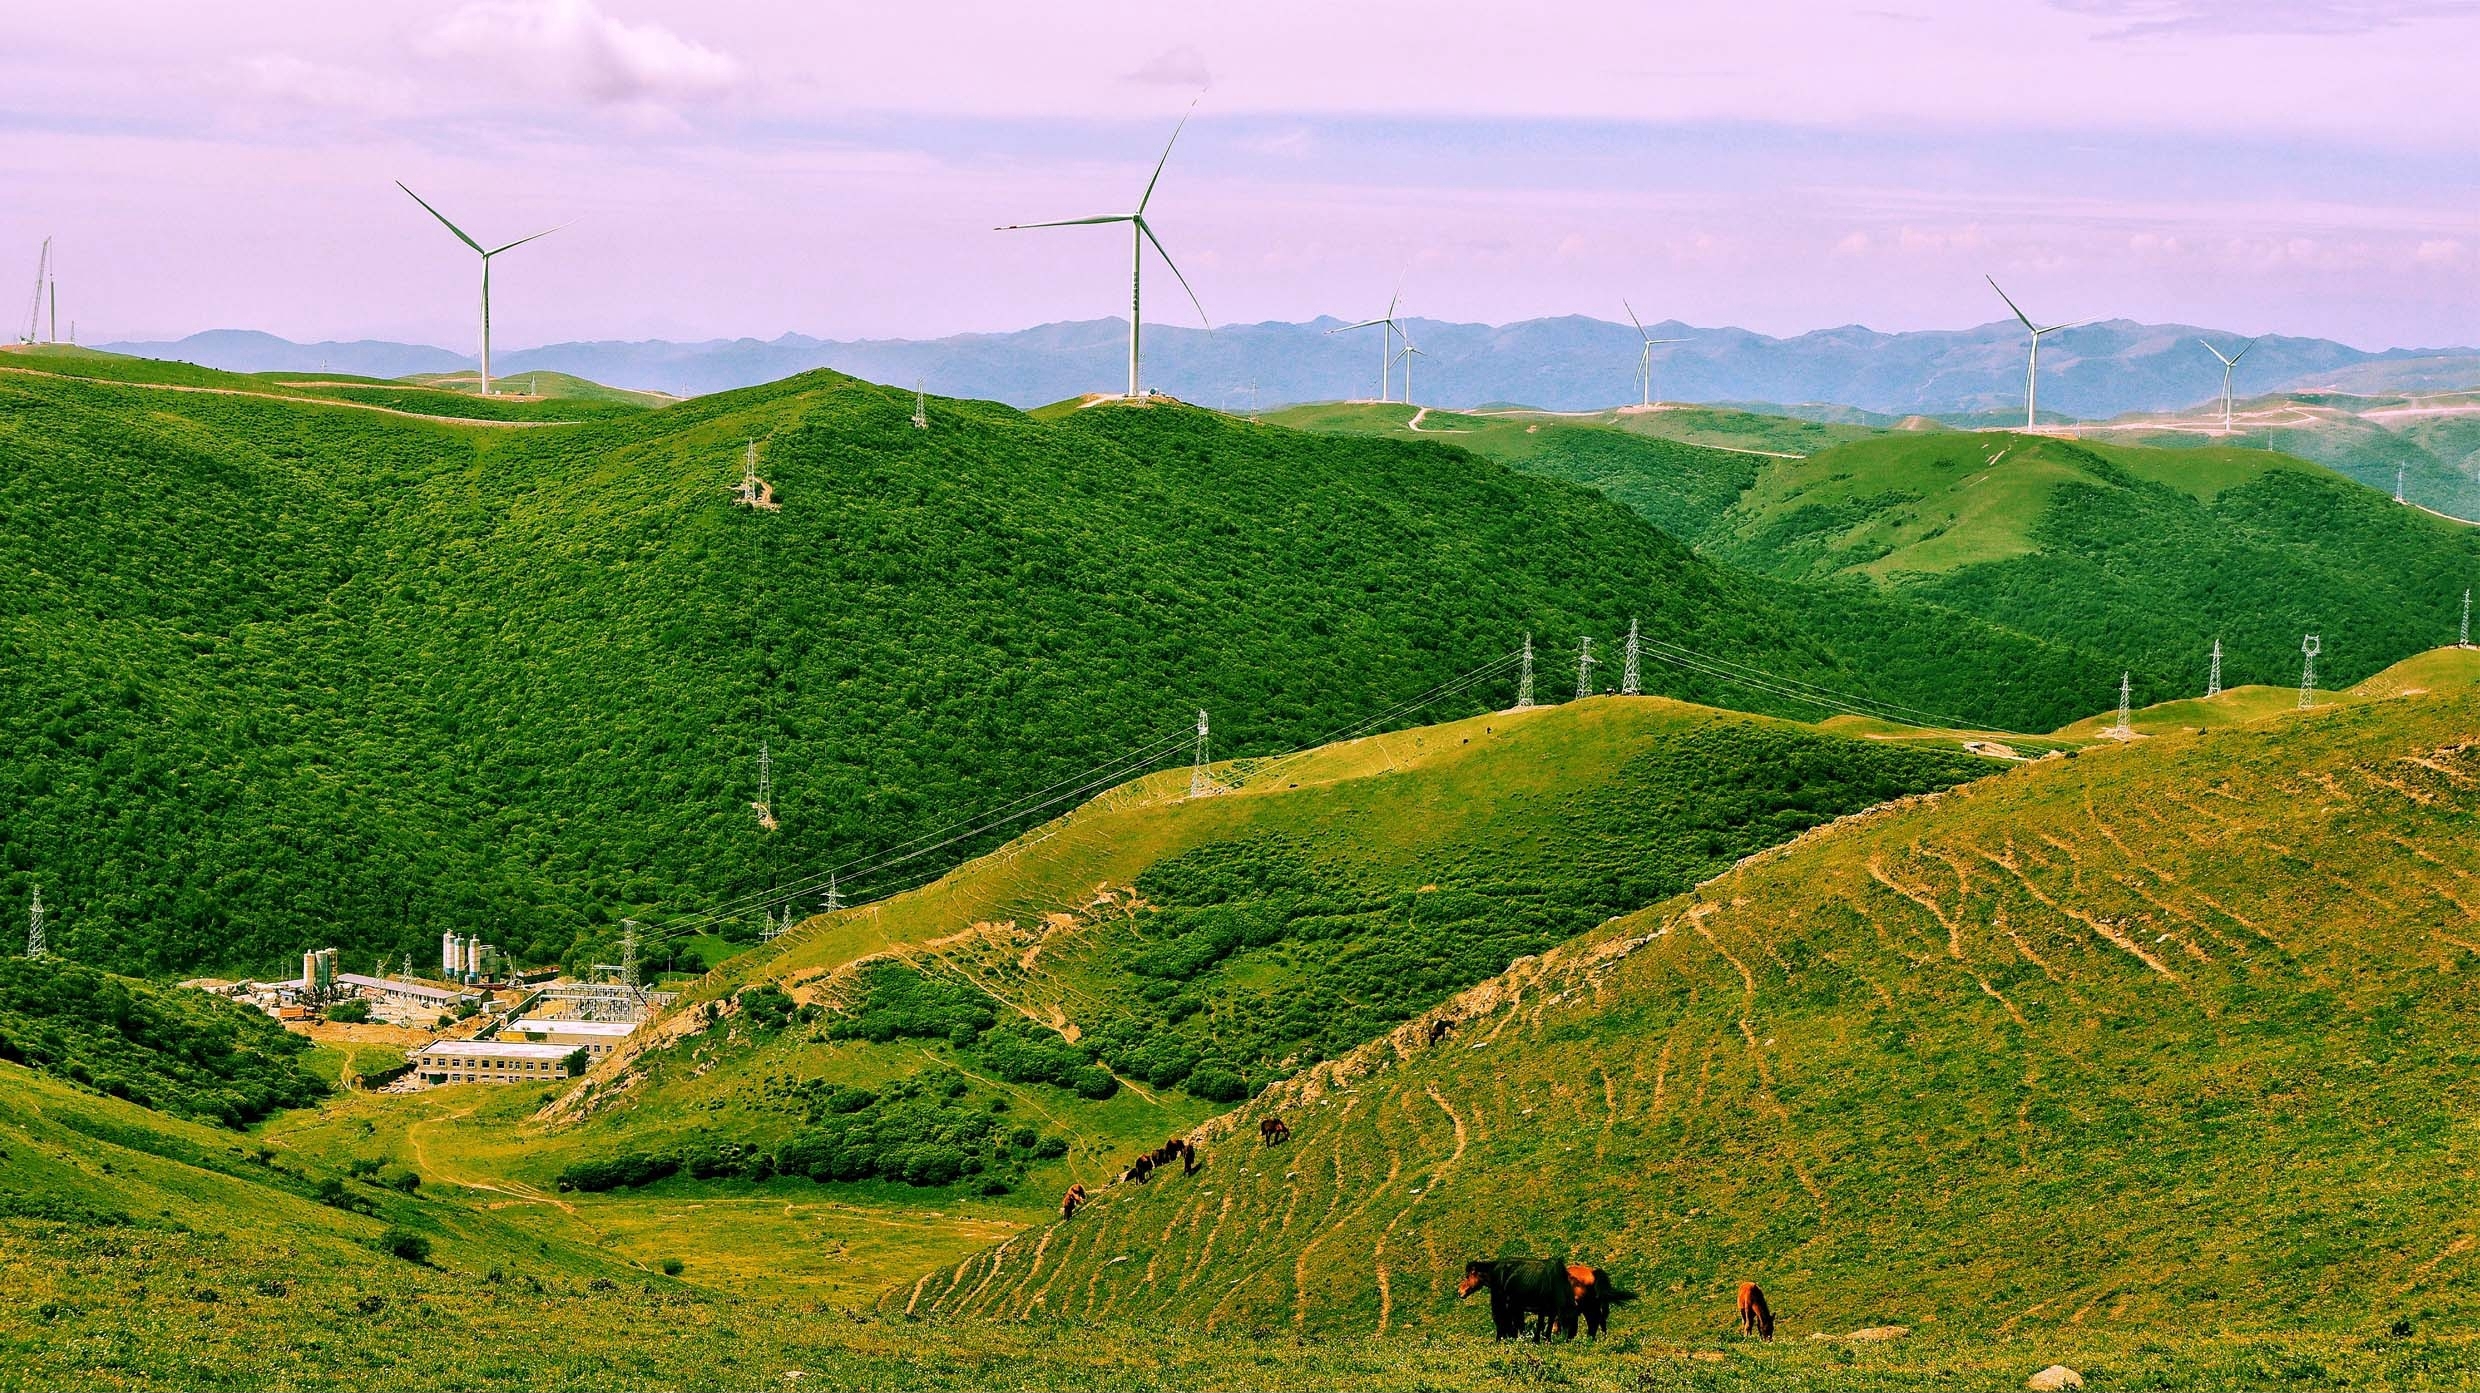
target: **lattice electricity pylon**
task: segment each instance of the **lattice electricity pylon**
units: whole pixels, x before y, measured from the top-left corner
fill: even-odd
[[[1638,621],[1632,617],[1623,652],[1623,670],[1620,694],[1633,696],[1641,694],[1640,671],[1640,638]]]
[[[26,957],[31,960],[42,960],[48,956],[45,909],[38,884],[33,891],[30,913]]]
[[[1590,674],[1597,661],[1592,654],[1592,640],[1590,636],[1581,637],[1576,693],[1576,699],[1581,700],[1593,694]]]
[[[1523,642],[1519,686],[1514,709],[1529,709],[1534,706],[1533,681],[1533,649],[1528,631]]]
[[[2132,734],[2130,721],[2131,709],[2131,674],[2123,669],[2117,709],[2117,720],[2112,732],[2123,740]]]
[[[2312,705],[2315,682],[2314,661],[2321,650],[2320,638],[2314,634],[2303,637],[2303,672],[2297,709],[2306,710]]]
[[[2219,696],[2222,689],[2222,651],[2220,641],[2216,638],[2211,649],[2207,698]]]
[[[1209,725],[1207,712],[1201,708],[1198,712],[1191,780],[1188,793],[1189,798],[1210,796],[1224,791],[1209,774]]]

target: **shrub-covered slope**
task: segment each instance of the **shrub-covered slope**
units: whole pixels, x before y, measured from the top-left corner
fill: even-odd
[[[2470,1321],[2467,1179],[2476,1163],[2471,1038],[2480,1010],[2480,855],[2465,832],[2480,803],[2480,710],[2466,662],[2457,687],[2054,759],[1840,824],[1516,968],[1441,1008],[1453,1031],[1435,1044],[1418,1021],[1206,1128],[1203,1174],[1109,1189],[1091,1209],[895,1290],[888,1308],[1067,1317],[1114,1313],[1223,1326],[1337,1332],[1479,1322],[1452,1292],[1466,1258],[1518,1252],[1592,1259],[1643,1296],[1626,1323],[1687,1339],[1721,1319],[1736,1281],[1760,1280],[1792,1337],[1892,1324],[1985,1340],[2022,1332],[2426,1332]],[[1257,1119],[1279,1113],[1294,1129],[1288,1148],[1257,1147]]]
[[[1840,738],[1785,723],[1645,698],[1600,700],[1468,719],[1324,749],[1296,760],[1221,768],[1234,791],[1188,799],[1184,774],[1129,786],[934,885],[873,907],[815,921],[771,952],[738,958],[701,990],[732,1011],[708,1014],[695,999],[656,1033],[670,1042],[600,1071],[569,1104],[595,1124],[548,1134],[531,1155],[545,1180],[556,1155],[696,1157],[727,1141],[815,1180],[1028,1185],[1099,1184],[1135,1153],[1259,1088],[1345,1051],[1528,956],[1846,812],[1986,774],[1996,765],[1961,753]],[[961,1117],[932,1116],[944,1095],[964,1099]],[[1073,1149],[1031,1155],[1052,1135]]]
[[[0,958],[0,1060],[16,1062],[138,1104],[198,1121],[242,1127],[279,1109],[312,1103],[328,1092],[323,1082],[303,1068],[299,1057],[309,1045],[258,1011],[197,991],[156,986],[58,959]]]
[[[390,387],[303,387],[185,367],[61,353],[0,374],[0,831],[0,900],[18,902],[37,877],[60,908],[55,944],[124,970],[273,969],[309,945],[427,959],[442,931],[475,932],[530,959],[612,960],[615,919],[709,905],[910,837],[1160,738],[1212,710],[1218,754],[1306,745],[1542,635],[1547,697],[1578,633],[1616,638],[1635,615],[1648,635],[1791,676],[2034,729],[2074,716],[2075,655],[1987,628],[1807,615],[1586,491],[1526,478],[1442,445],[1308,435],[1171,406],[1073,411],[1051,422],[981,403],[934,402],[928,431],[911,428],[912,395],[823,373],[650,411],[572,400],[498,402]],[[1809,715],[1798,700],[1656,663],[1648,689]],[[781,511],[741,509],[730,499],[751,440]],[[760,747],[773,758],[775,832],[763,831],[751,807]],[[1512,681],[1463,693],[1443,717],[1506,704]]]

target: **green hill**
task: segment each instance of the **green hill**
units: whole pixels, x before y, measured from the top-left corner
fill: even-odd
[[[2030,634],[2122,656],[2137,675],[2139,702],[2201,687],[2210,642],[2222,639],[2229,683],[2296,683],[2302,633],[2324,637],[2320,669],[2333,684],[2348,684],[2453,635],[2460,595],[2480,572],[2480,538],[2471,529],[2406,508],[2317,466],[2267,452],[2220,448],[2155,450],[1998,433],[1890,436],[1767,467],[1752,488],[1697,539],[1701,553],[1791,579],[1866,578],[1881,587]]]
[[[995,1318],[1118,1319],[1332,1335],[1479,1326],[1452,1291],[1466,1257],[1526,1252],[1590,1257],[1643,1297],[1621,1317],[1652,1340],[1696,1341],[1727,1319],[1736,1281],[1761,1280],[1791,1340],[1880,1326],[2025,1372],[2055,1358],[2125,1382],[2149,1359],[2209,1359],[2213,1342],[2264,1336],[2322,1343],[2206,1382],[2331,1381],[2370,1356],[2408,1361],[2388,1383],[2449,1367],[2472,1312],[2463,1188],[2475,1161],[2469,1076],[2480,948],[2466,883],[2480,864],[2461,828],[2480,807],[2470,686],[2057,758],[1838,824],[1514,968],[1440,1008],[1453,1032],[1435,1043],[1418,1020],[1204,1128],[1205,1172],[1110,1189],[1087,1211],[895,1288],[886,1309]],[[1256,1120],[1279,1113],[1295,1130],[1288,1148],[1258,1147]]]
[[[427,959],[443,930],[479,934],[529,960],[612,961],[620,916],[678,917],[911,838],[1142,750],[1175,760],[1198,707],[1212,710],[1218,754],[1300,748],[1504,657],[1527,629],[1543,635],[1543,694],[1561,690],[1575,634],[1601,635],[1608,656],[1632,616],[1651,640],[1704,659],[1649,663],[1648,691],[1800,716],[1826,711],[1783,679],[2039,730],[2086,710],[2092,658],[1905,604],[1811,606],[1697,558],[1622,507],[1428,441],[1359,440],[1243,424],[1183,407],[1087,409],[1044,422],[989,404],[939,402],[930,431],[910,427],[911,395],[823,373],[664,407],[474,397],[384,384],[317,386],[62,351],[0,364],[0,730],[0,903],[42,881],[69,955],[128,971],[273,970],[308,945]],[[1404,720],[1452,717],[1508,704],[1513,675],[1502,673]],[[946,842],[902,871],[932,872],[1010,835],[1018,823]],[[746,441],[782,510],[734,506]],[[753,814],[759,749],[773,759],[775,832]],[[712,927],[746,941],[761,904]]]

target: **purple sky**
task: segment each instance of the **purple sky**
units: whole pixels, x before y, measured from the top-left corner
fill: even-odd
[[[575,221],[494,270],[495,346],[584,338],[939,335],[1125,312],[1125,241],[1117,228],[995,234],[993,224],[1124,211],[1189,98],[1205,93],[1150,211],[1216,322],[1376,313],[1399,280],[1410,313],[1463,320],[1642,313],[1785,333],[1855,321],[1886,330],[1973,325],[2004,314],[1979,277],[1992,271],[2037,318],[2123,316],[2336,337],[2367,347],[2480,343],[2480,3],[2411,0],[1883,0],[1877,4],[1282,0],[1068,4],[578,0],[250,0],[234,5],[83,0],[11,7],[0,72],[0,290],[30,276],[38,240],[57,234],[62,314],[87,342],[249,326],[299,339],[388,337],[472,348],[473,258],[392,187],[399,177],[488,243]],[[1148,318],[1174,319],[1173,286],[1153,270]]]

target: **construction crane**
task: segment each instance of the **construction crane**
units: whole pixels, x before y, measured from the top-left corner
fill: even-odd
[[[42,245],[35,281],[27,328],[21,341],[30,345],[37,342],[37,332],[40,327],[45,288],[49,277],[49,254],[53,239],[46,237]]]

